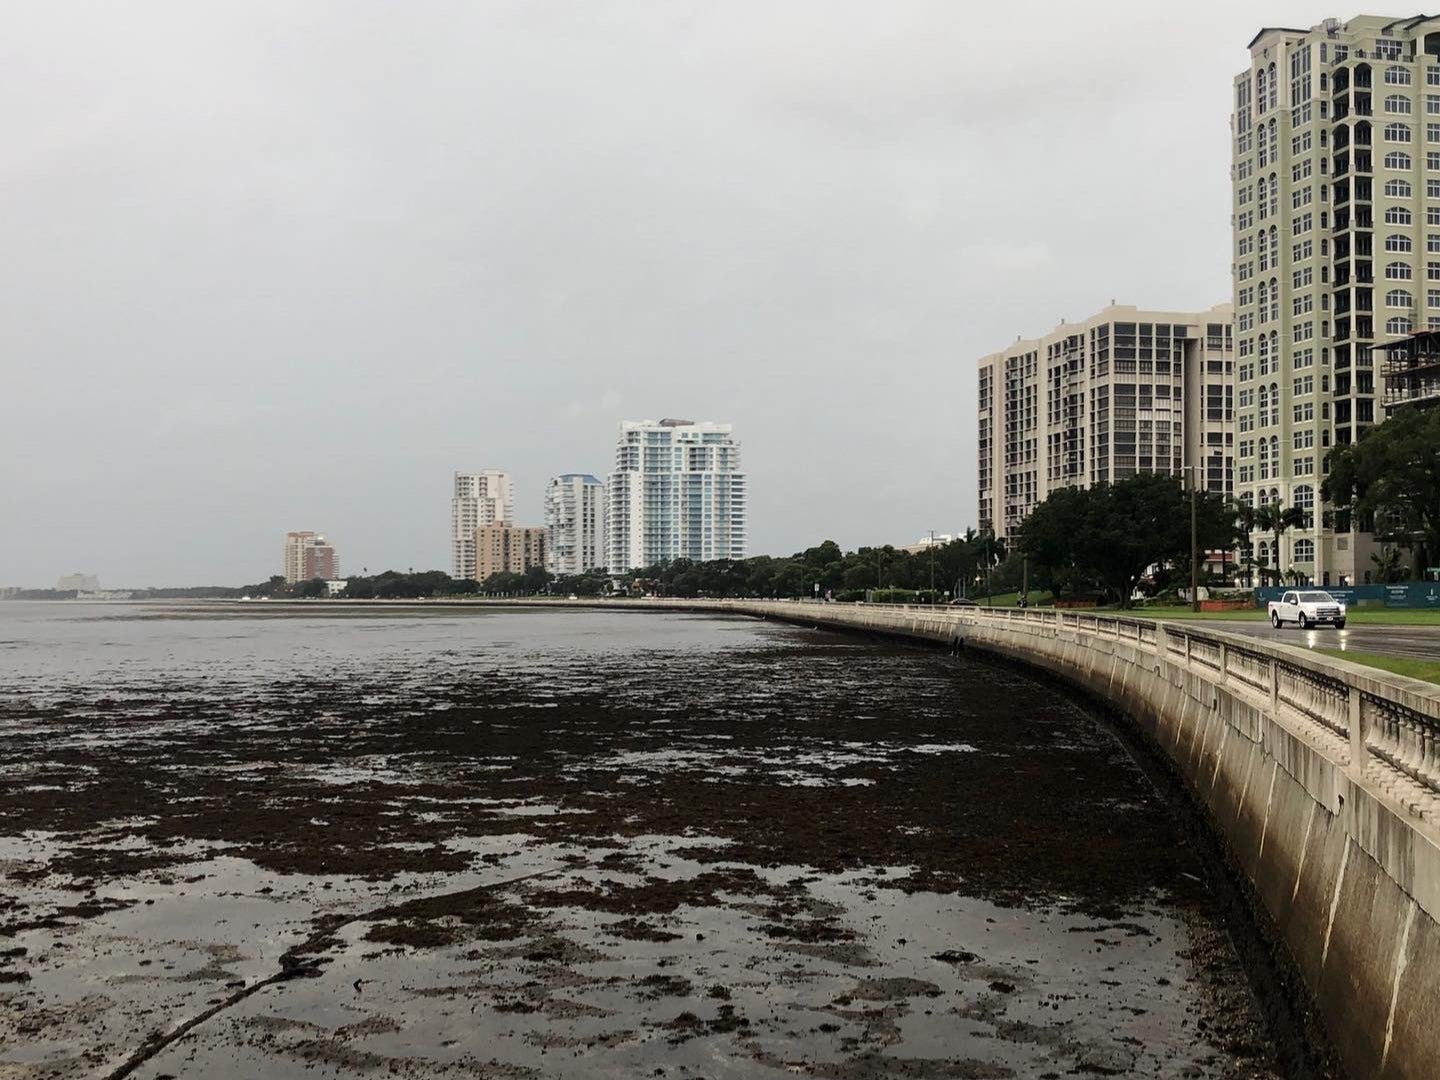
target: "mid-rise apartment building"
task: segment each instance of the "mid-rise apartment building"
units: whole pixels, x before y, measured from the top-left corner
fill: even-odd
[[[483,582],[494,574],[505,572],[520,574],[534,567],[544,567],[546,563],[547,531],[544,527],[519,527],[501,523],[493,523],[477,528],[474,535],[476,559],[475,580]]]
[[[746,557],[746,477],[740,470],[740,446],[730,424],[671,419],[657,421],[626,421],[621,424],[614,469],[606,486],[607,565],[612,574],[682,558],[701,561]]]
[[[333,580],[339,578],[339,563],[335,548],[328,542],[323,534],[311,531],[293,531],[286,534],[283,555],[283,572],[287,583],[318,579]]]
[[[1249,44],[1250,64],[1233,80],[1233,258],[1237,386],[1237,497],[1254,506],[1278,503],[1303,509],[1307,524],[1282,535],[1278,552],[1273,537],[1256,531],[1252,551],[1261,564],[1323,584],[1357,583],[1366,577],[1372,543],[1344,515],[1329,514],[1318,498],[1330,448],[1352,442],[1383,417],[1384,389],[1374,353],[1418,330],[1440,326],[1440,18],[1360,16],[1343,23],[1333,18],[1311,28],[1263,28]]]
[[[547,569],[556,576],[575,576],[597,567],[603,568],[607,566],[604,539],[604,484],[593,475],[573,473],[553,477],[547,486],[544,504],[544,522],[548,532]]]
[[[475,472],[455,472],[451,505],[452,578],[475,578],[477,569],[475,542],[476,530],[482,526],[513,521],[514,492],[512,479],[507,472],[491,469]]]
[[[1232,309],[1226,303],[1201,312],[1160,312],[1113,304],[1083,322],[1062,324],[1042,338],[1022,340],[979,361],[979,521],[998,536],[1008,536],[1052,490],[1117,481],[1144,471],[1181,475],[1194,464],[1203,489],[1227,495],[1232,491],[1234,455]]]

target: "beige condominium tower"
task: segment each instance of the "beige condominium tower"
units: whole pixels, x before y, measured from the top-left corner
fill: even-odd
[[[459,579],[474,578],[477,572],[476,530],[484,526],[513,522],[514,490],[510,474],[500,470],[486,469],[474,472],[455,472],[451,505],[451,531],[452,577]]]
[[[1255,506],[1276,503],[1304,510],[1307,524],[1282,535],[1277,552],[1273,536],[1257,531],[1252,537],[1254,554],[1263,564],[1320,584],[1352,584],[1367,580],[1371,539],[1320,503],[1326,454],[1384,419],[1375,350],[1440,322],[1440,18],[1359,16],[1344,23],[1333,19],[1311,28],[1264,28],[1249,42],[1250,64],[1233,80],[1233,238],[1236,359],[1237,497]]]
[[[1162,312],[1112,305],[1080,323],[1062,324],[1042,338],[1020,341],[979,361],[979,521],[998,536],[1007,536],[1051,490],[1120,480],[1144,471],[1181,475],[1193,463],[1203,489],[1230,495],[1233,463],[1231,307],[1225,303],[1202,312]]]

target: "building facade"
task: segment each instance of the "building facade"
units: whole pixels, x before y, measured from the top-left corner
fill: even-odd
[[[293,531],[286,534],[283,557],[283,572],[287,583],[318,579],[330,580],[339,578],[339,564],[336,550],[322,534],[311,531]]]
[[[1374,354],[1414,331],[1440,326],[1440,18],[1360,16],[1343,23],[1333,19],[1311,28],[1263,28],[1249,44],[1250,64],[1233,80],[1233,266],[1237,353],[1237,495],[1253,507],[1277,503],[1304,511],[1307,523],[1276,540],[1258,529],[1251,540],[1257,562],[1320,584],[1357,584],[1367,577],[1372,540],[1320,503],[1328,449],[1355,441],[1368,427],[1384,420],[1382,374]]]
[[[532,568],[546,566],[547,530],[542,527],[521,527],[500,523],[479,526],[474,535],[476,562],[474,579],[483,582],[496,573],[509,573],[522,574]]]
[[[451,505],[451,530],[452,578],[476,578],[477,568],[475,541],[476,531],[480,527],[498,523],[507,524],[513,521],[513,481],[507,472],[496,470],[483,470],[476,472],[455,472]]]
[[[547,486],[544,504],[544,523],[548,532],[547,569],[557,576],[576,576],[595,568],[606,568],[607,560],[604,539],[604,484],[593,475],[573,473],[552,478]]]
[[[1053,490],[1117,481],[1144,471],[1183,475],[1187,466],[1196,466],[1203,489],[1228,496],[1232,491],[1234,461],[1232,308],[1226,303],[1201,312],[1144,312],[1132,306],[1112,305],[1081,323],[1061,324],[1043,338],[1023,340],[978,362],[978,481],[980,525],[1004,538]]]
[[[98,591],[100,587],[98,576],[77,572],[72,574],[62,576],[57,581],[55,589],[65,591]]]
[[[702,561],[745,558],[747,544],[746,477],[740,469],[740,447],[730,424],[672,419],[656,421],[628,421],[621,423],[615,465],[606,486],[607,566],[615,574],[680,558]]]

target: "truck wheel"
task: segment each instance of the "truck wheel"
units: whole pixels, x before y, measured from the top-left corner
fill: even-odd
[[[1277,630],[1281,628],[1281,621],[1277,612],[1272,611],[1270,615],[1270,621],[1273,628]]]
[[[1333,624],[1337,630],[1341,630],[1345,628],[1346,623],[1346,619],[1339,619]]]
[[[1298,621],[1299,627],[1304,630],[1310,629],[1311,625],[1310,621],[1307,615],[1303,611],[1299,614]]]

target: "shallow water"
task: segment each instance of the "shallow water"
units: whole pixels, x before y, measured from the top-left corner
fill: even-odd
[[[1282,1076],[1200,860],[1142,774],[1096,716],[1052,688],[1007,668],[903,646],[734,619],[655,613],[326,609],[319,615],[243,605],[0,604],[0,918],[0,1077],[111,1075],[133,1057],[136,1077],[344,1075],[977,1077],[1091,1075]],[[141,1047],[212,1009],[215,1013],[166,1046]]]

